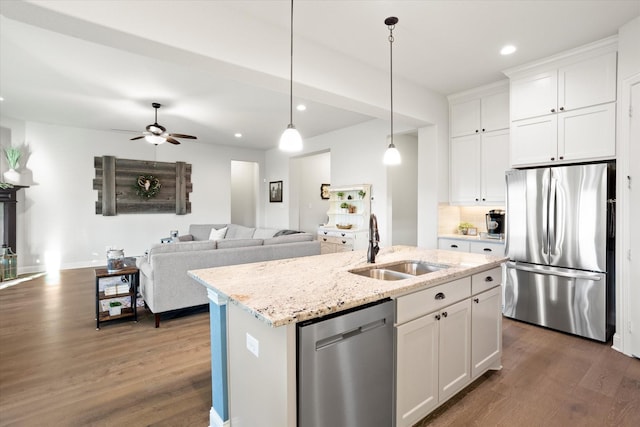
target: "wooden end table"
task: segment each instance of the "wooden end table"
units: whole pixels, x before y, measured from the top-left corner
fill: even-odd
[[[116,271],[110,272],[105,268],[95,268],[95,278],[96,298],[95,302],[96,314],[96,329],[99,330],[100,326],[100,322],[130,317],[137,323],[137,297],[139,282],[139,269],[134,266],[125,266],[124,268]],[[116,276],[127,276],[129,287],[128,293],[118,293],[110,295],[105,295],[104,291],[99,291],[99,281],[103,278],[115,277]],[[109,311],[100,311],[100,301],[119,298],[130,297],[131,307],[123,308],[120,315],[113,316],[109,315]]]

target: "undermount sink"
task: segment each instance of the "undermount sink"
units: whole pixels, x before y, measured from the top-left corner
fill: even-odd
[[[403,261],[379,267],[374,266],[356,270],[350,270],[351,273],[376,279],[389,281],[392,280],[401,280],[430,273],[448,268],[450,266],[429,263],[420,261]]]

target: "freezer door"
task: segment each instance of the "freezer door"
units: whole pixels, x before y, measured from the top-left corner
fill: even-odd
[[[527,170],[510,170],[506,172],[507,195],[506,206],[507,221],[505,250],[508,257],[513,260],[538,264],[549,264],[548,247],[548,220],[549,184],[550,168],[544,168]]]
[[[589,165],[558,167],[551,168],[551,183],[549,209],[549,264],[554,266],[604,272],[606,268],[607,228],[607,164],[593,164]]]
[[[613,325],[607,323],[610,319],[607,306],[606,275],[602,273],[585,272],[567,269],[508,262],[506,266],[507,277],[504,292],[504,316],[601,341],[607,341],[613,332]]]

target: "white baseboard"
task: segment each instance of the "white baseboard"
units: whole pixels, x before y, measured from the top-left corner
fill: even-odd
[[[225,421],[224,422],[212,406],[210,413],[210,426],[208,427],[228,427],[231,425],[230,424],[229,420]]]

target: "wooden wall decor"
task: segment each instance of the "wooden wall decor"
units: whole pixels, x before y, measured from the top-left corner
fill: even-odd
[[[191,175],[192,165],[184,162],[173,163],[124,159],[118,159],[113,156],[94,157],[95,177],[93,181],[93,189],[98,191],[98,199],[95,206],[96,215],[111,216],[120,214],[161,213],[173,213],[180,215],[191,213],[191,204],[189,200],[189,195],[192,191]],[[152,175],[159,179],[161,186],[160,191],[153,198],[144,198],[136,194],[135,186],[140,175]]]

